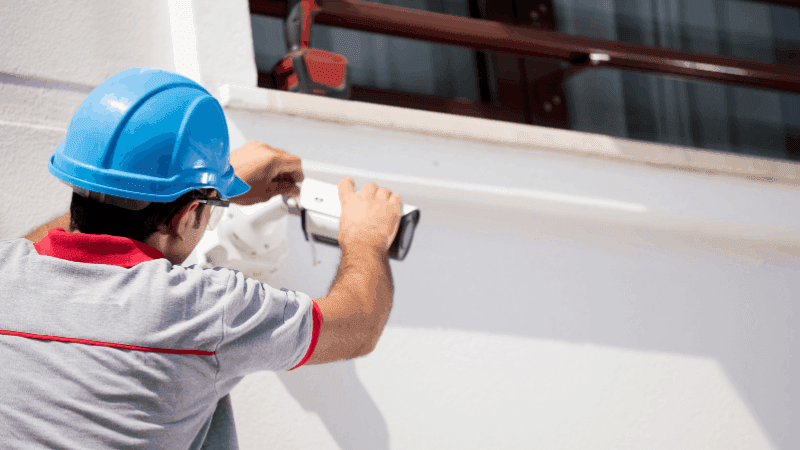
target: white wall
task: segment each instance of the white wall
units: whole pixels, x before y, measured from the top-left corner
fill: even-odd
[[[797,373],[787,365],[799,348],[791,339],[798,321],[791,316],[800,284],[794,276],[798,268],[798,214],[779,214],[800,207],[799,190],[749,181],[668,171],[613,162],[558,156],[549,153],[328,123],[292,117],[228,109],[233,137],[266,141],[304,157],[306,175],[334,183],[344,175],[354,176],[358,186],[370,180],[394,189],[423,212],[410,256],[402,263],[392,262],[397,292],[386,338],[372,356],[327,368],[309,368],[286,374],[265,374],[247,379],[235,392],[243,440],[254,444],[265,436],[302,447],[343,448],[439,448],[434,438],[447,437],[453,448],[484,448],[488,439],[503,438],[501,448],[524,448],[523,440],[532,438],[546,448],[768,448],[783,439],[783,448],[792,448]],[[289,217],[290,287],[323,296],[336,270],[338,250],[316,246],[323,265],[314,268],[297,219]],[[286,392],[259,393],[277,379],[299,405],[288,410],[314,431],[295,436],[264,417],[278,416],[287,403],[274,400],[259,405],[253,398],[286,398]],[[381,413],[367,425],[380,431],[366,447],[353,444],[361,422],[341,419],[365,411]],[[590,206],[593,200],[612,200],[641,208],[636,212]],[[584,206],[542,200],[549,193],[565,194],[584,202]],[[338,391],[346,386],[355,392],[353,399]],[[515,193],[518,202],[508,201],[505,191]],[[322,388],[334,378],[335,387]]]
[[[423,211],[421,224],[407,260],[392,265],[397,294],[388,329],[375,352],[365,358],[277,374],[265,373],[248,376],[233,393],[242,448],[688,448],[798,448],[799,382],[800,341],[796,340],[800,222],[798,189],[787,185],[681,172],[551,151],[548,146],[520,147],[398,131],[410,117],[391,108],[367,109],[385,115],[385,127],[336,123],[329,102],[310,103],[323,119],[227,108],[232,144],[258,139],[302,156],[306,175],[333,182],[345,175],[390,186]],[[139,65],[173,68],[195,77],[214,93],[222,83],[254,86],[255,74],[245,1],[229,2],[224,10],[211,1],[129,2],[61,2],[52,5],[0,0],[0,156],[6,176],[0,178],[0,238],[13,238],[66,211],[69,191],[47,173],[46,160],[63,138],[71,116],[88,91],[113,73]],[[314,296],[324,296],[338,263],[337,249],[316,247],[323,264],[313,267],[296,218],[288,218],[290,286]],[[562,137],[564,142],[608,142],[591,136],[524,127],[503,133]],[[460,124],[467,132],[476,122],[414,112],[431,127]],[[309,104],[297,96],[281,96],[285,107]],[[790,163],[777,168],[796,170]]]
[[[117,0],[107,1],[79,0],[48,2],[4,0],[0,4],[0,70],[4,72],[96,86],[112,75],[127,68],[145,65],[169,70],[174,68],[169,17],[166,2],[155,0],[131,1]]]

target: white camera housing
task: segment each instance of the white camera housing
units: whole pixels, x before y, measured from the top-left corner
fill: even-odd
[[[301,216],[303,229],[306,239],[321,243],[338,247],[339,226],[342,209],[337,185],[310,179],[306,179],[301,186],[301,194],[296,204],[288,197],[284,199],[289,207],[290,212]],[[415,207],[404,203],[399,230],[389,250],[389,257],[396,260],[402,261],[408,253],[413,239],[413,235],[420,218],[420,211]]]

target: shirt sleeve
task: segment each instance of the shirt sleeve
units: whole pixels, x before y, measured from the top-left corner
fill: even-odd
[[[313,352],[318,338],[321,321],[320,309],[307,294],[287,289],[276,289],[266,284],[244,276],[241,272],[232,270],[225,295],[222,318],[222,338],[216,352],[219,366],[217,383],[224,383],[228,380],[238,379],[252,372],[286,370],[298,367],[307,361]]]

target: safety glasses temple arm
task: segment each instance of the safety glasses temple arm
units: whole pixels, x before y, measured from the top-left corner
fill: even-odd
[[[207,204],[211,206],[229,207],[229,206],[231,202],[223,200],[215,199],[198,199],[198,202],[201,203]]]

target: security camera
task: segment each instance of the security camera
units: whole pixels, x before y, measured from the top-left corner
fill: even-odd
[[[283,196],[284,202],[287,206],[291,214],[300,216],[303,230],[306,239],[323,244],[339,247],[338,241],[340,218],[342,209],[337,185],[310,179],[301,182],[301,193],[299,197],[291,197]],[[404,204],[402,208],[402,216],[397,234],[389,250],[388,257],[400,261],[404,260],[410,248],[415,230],[420,220],[420,211],[414,206]]]

